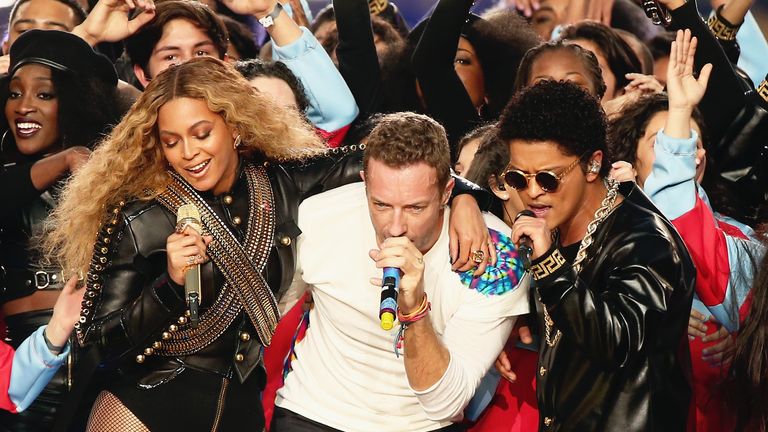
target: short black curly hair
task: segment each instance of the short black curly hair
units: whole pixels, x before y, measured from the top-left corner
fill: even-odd
[[[235,63],[235,69],[248,80],[258,77],[267,77],[276,78],[282,80],[291,88],[297,103],[298,112],[305,113],[310,104],[305,88],[302,83],[290,69],[283,63],[279,61],[272,62],[259,59],[251,59],[246,61],[240,61]]]
[[[586,173],[586,164],[592,154],[599,149],[604,155],[599,175],[604,177],[609,173],[610,167],[606,136],[607,120],[599,101],[578,85],[565,81],[545,80],[524,89],[515,96],[506,107],[499,121],[499,137],[507,143],[514,140],[533,142],[551,141],[557,143],[563,153],[581,157],[582,168]]]

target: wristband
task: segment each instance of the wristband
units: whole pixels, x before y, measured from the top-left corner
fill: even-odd
[[[535,280],[540,280],[554,273],[566,264],[566,260],[554,243],[546,255],[538,258],[532,265],[530,271]]]
[[[283,12],[283,7],[281,3],[277,2],[273,10],[269,14],[262,18],[258,20],[261,25],[265,28],[268,28],[274,25],[274,21],[279,15],[282,10]]]
[[[732,41],[736,39],[736,35],[741,25],[735,25],[729,22],[721,16],[722,5],[712,13],[707,21],[710,30],[718,40],[728,41]]]
[[[404,337],[404,333],[410,324],[414,323],[426,317],[431,309],[431,304],[428,300],[425,292],[424,296],[421,304],[417,310],[411,313],[405,314],[398,308],[397,313],[398,320],[400,323],[400,327],[394,339],[393,348],[395,355],[399,358],[401,349],[403,348]]]
[[[59,346],[53,345],[53,343],[48,339],[47,334],[47,328],[43,331],[43,335],[44,341],[46,345],[50,352],[56,355],[60,354],[63,350],[66,345],[66,344],[63,346]]]

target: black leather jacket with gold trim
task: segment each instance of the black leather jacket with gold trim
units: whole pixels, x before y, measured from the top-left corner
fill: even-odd
[[[620,184],[620,192],[625,198],[598,227],[578,277],[569,262],[536,282],[542,300],[562,337],[551,347],[542,340],[537,371],[537,391],[541,431],[684,431],[691,392],[686,376],[690,376],[690,362],[686,335],[695,278],[694,266],[683,242],[673,227],[633,182]]]

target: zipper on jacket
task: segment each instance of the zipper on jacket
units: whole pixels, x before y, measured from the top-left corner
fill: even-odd
[[[229,380],[223,377],[222,384],[217,405],[216,413],[211,431],[216,432],[218,429],[221,418],[223,412],[224,406]]]

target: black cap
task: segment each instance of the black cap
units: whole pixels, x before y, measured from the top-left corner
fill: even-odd
[[[45,65],[53,69],[71,73],[80,78],[93,78],[101,80],[110,85],[117,85],[117,75],[114,67],[107,57],[94,51],[83,39],[71,33],[55,30],[39,30],[35,29],[24,32],[12,45],[10,51],[10,57],[9,76],[13,76],[20,66],[32,63]]]

